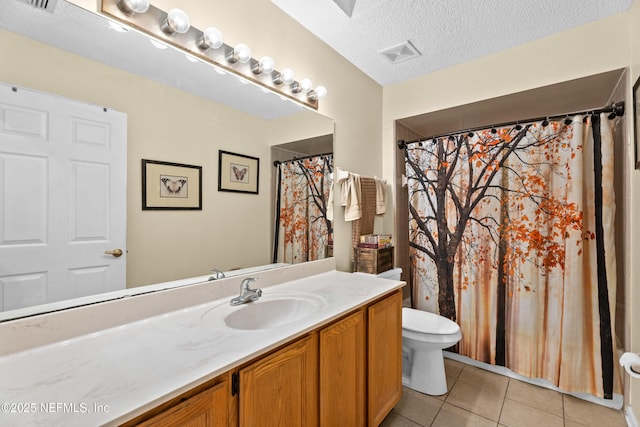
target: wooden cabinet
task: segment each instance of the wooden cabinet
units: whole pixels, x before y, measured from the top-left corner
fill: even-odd
[[[318,364],[317,335],[314,333],[244,368],[239,371],[239,426],[244,427],[254,427],[289,426],[293,427],[318,426],[318,385],[317,368]]]
[[[319,334],[320,418],[320,426],[349,426],[356,427],[366,425],[366,338],[365,311],[362,309],[321,330]]]
[[[161,426],[172,427],[229,427],[229,409],[230,397],[229,376],[225,375],[204,385],[190,391],[125,424],[123,426],[159,427]]]
[[[372,305],[368,309],[368,407],[368,420],[370,426],[378,426],[399,400],[402,393],[402,305],[402,293],[398,291],[390,296]]]
[[[293,427],[378,426],[399,400],[402,392],[401,377],[401,319],[402,293],[398,290],[388,296],[366,307],[360,308],[340,319],[228,373],[204,384],[126,423],[125,426],[167,426],[212,427],[225,426],[256,427],[289,426]]]

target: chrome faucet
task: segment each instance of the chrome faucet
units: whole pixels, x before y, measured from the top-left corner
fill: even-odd
[[[231,306],[239,305],[258,300],[262,294],[262,289],[251,289],[251,283],[257,280],[257,278],[247,278],[242,281],[241,285],[240,294],[238,297],[233,298],[230,302]]]
[[[216,268],[217,267],[213,267],[211,271],[214,272],[214,275],[210,277],[209,277],[208,281],[210,281],[224,278],[226,277],[224,273]]]

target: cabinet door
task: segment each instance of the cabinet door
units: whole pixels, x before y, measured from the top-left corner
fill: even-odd
[[[141,423],[135,425],[147,427],[157,427],[161,426],[174,427],[227,427],[229,424],[229,396],[230,392],[227,379],[222,382],[217,384],[174,405]]]
[[[402,298],[400,290],[390,296],[368,307],[368,405],[369,425],[378,426],[399,400],[402,393],[402,368],[401,364],[402,354]]]
[[[319,365],[320,375],[320,425],[329,427],[336,426],[364,426],[366,422],[365,402],[366,396],[365,382],[366,362],[365,331],[365,315],[364,310],[360,310],[355,313],[321,330],[319,335],[320,357]]]
[[[240,370],[239,393],[239,423],[241,427],[276,426],[287,427],[317,426],[318,410],[318,386],[317,371],[318,355],[317,334],[313,334],[291,344],[276,352]]]

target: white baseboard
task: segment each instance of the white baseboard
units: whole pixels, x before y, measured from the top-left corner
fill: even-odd
[[[629,405],[625,409],[624,413],[626,421],[628,427],[639,427],[638,422],[632,409]]]

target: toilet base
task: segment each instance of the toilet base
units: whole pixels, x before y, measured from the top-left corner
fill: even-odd
[[[442,395],[447,393],[447,387],[443,355],[442,350],[438,348],[433,349],[423,350],[413,349],[411,357],[411,368],[407,375],[403,375],[403,385],[422,393],[430,395]]]

